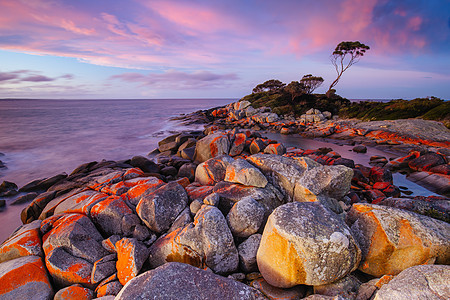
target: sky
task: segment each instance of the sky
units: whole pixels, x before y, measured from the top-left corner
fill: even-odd
[[[0,98],[102,99],[195,98],[240,98],[250,93],[256,85],[270,79],[278,79],[287,83],[300,79],[306,74],[321,76],[326,80],[316,92],[325,92],[336,77],[336,71],[330,61],[330,55],[341,41],[359,41],[371,47],[365,56],[344,73],[336,89],[338,94],[349,99],[408,99],[431,96],[450,100],[450,0],[193,0],[0,0]]]

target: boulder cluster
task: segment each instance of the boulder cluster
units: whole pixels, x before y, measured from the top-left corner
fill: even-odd
[[[86,162],[71,173],[33,181],[18,190],[34,200],[21,212],[23,224],[0,247],[0,298],[7,299],[85,299],[211,299],[220,297],[228,299],[436,299],[449,298],[450,260],[450,227],[448,216],[448,199],[428,197],[421,199],[399,198],[400,190],[392,184],[392,175],[388,169],[380,166],[364,167],[342,157],[329,149],[307,150],[288,148],[253,131],[236,129],[224,131],[213,125],[204,131],[175,134],[160,142],[153,158],[137,156],[125,161]],[[424,207],[420,201],[432,204]]]

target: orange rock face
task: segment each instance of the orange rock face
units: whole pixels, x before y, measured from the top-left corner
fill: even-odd
[[[54,300],[89,300],[93,299],[93,291],[89,289],[77,284],[78,285],[73,285],[60,290],[55,294]]]
[[[0,264],[0,299],[51,299],[53,294],[53,290],[48,278],[46,270],[41,257],[37,256],[25,256]]]
[[[117,271],[117,276],[121,284],[124,285],[130,280],[137,276],[138,272],[139,272],[148,256],[148,251],[146,247],[135,239],[123,238],[116,243],[116,246],[118,258],[116,265]]]
[[[39,256],[43,256],[43,252],[41,246],[41,241],[39,233],[40,225],[41,221],[35,221],[27,225],[25,225],[3,243],[0,248],[0,262],[2,262],[17,258],[19,257],[32,255]]]
[[[410,212],[399,209],[382,206],[360,203],[362,204],[354,204],[348,216],[349,222],[353,223],[351,228],[361,247],[364,256],[358,269],[368,274],[378,277],[385,275],[395,275],[408,268],[415,265],[439,263],[447,265],[450,261],[450,224]]]

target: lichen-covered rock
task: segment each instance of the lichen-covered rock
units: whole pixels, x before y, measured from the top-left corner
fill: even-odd
[[[265,211],[264,207],[255,200],[251,198],[247,198],[242,200],[235,203],[227,215],[226,219],[230,229],[234,236],[239,237],[248,237],[258,231],[264,221]]]
[[[0,299],[30,299],[49,300],[53,299],[53,289],[48,277],[46,270],[41,257],[37,256],[26,256],[11,260],[0,264]]]
[[[430,152],[409,161],[408,166],[412,169],[416,171],[427,171],[436,166],[446,164],[446,160],[443,156],[433,152]]]
[[[184,299],[188,300],[193,299],[259,299],[266,299],[260,292],[246,285],[231,279],[220,276],[182,263],[172,262],[142,274],[129,282],[120,292],[116,298],[117,300],[138,299],[165,299],[172,300]]]
[[[286,153],[286,149],[282,143],[276,143],[274,144],[270,144],[264,149],[264,153],[269,154],[282,155]]]
[[[59,286],[69,286],[73,284],[80,284],[89,285],[91,282],[91,275],[93,264],[84,259],[71,255],[63,247],[58,247],[49,252],[46,252],[45,260],[47,269],[52,277],[54,282]]]
[[[247,158],[247,160],[261,170],[271,184],[272,184],[285,194],[288,199],[290,200],[294,199],[294,190],[296,182],[302,178],[304,172],[321,165],[309,158],[303,157],[300,159],[295,159],[272,154],[256,154]]]
[[[40,232],[39,234],[41,222],[40,220],[36,220],[29,224],[23,225],[15,232],[5,241],[1,244],[0,249],[0,263],[6,261],[10,260],[24,256],[43,256],[43,253],[41,245]]]
[[[94,205],[91,210],[90,215],[95,224],[97,224],[101,230],[103,232],[108,236],[117,234],[118,235],[123,235],[124,233],[122,226],[122,219],[127,215],[133,214],[132,210],[131,210],[121,198],[117,196],[110,196],[104,200]]]
[[[115,296],[119,293],[123,286],[119,281],[117,277],[117,273],[116,273],[105,279],[99,284],[95,290],[96,294],[98,298],[112,296],[113,300]]]
[[[243,133],[237,133],[234,135],[234,139],[232,143],[230,148],[229,155],[234,157],[240,154],[241,154],[245,147],[245,143],[247,139],[247,136]]]
[[[93,291],[78,284],[76,284],[59,290],[55,295],[53,300],[90,300],[94,298],[94,293]]]
[[[239,262],[238,253],[234,243],[233,237],[225,219],[220,210],[213,206],[204,205],[194,218],[194,222],[187,225],[174,231],[169,234],[158,239],[150,248],[149,262],[152,267],[157,267],[163,265],[164,263],[174,261],[186,263],[202,268],[206,266],[210,268],[217,273],[229,273],[236,270]]]
[[[231,164],[234,160],[230,157],[226,155],[212,158],[198,165],[195,172],[195,181],[196,181],[203,185],[214,185],[219,182],[224,180],[226,173],[227,168],[229,164]]]
[[[247,273],[254,272],[258,271],[257,263],[256,259],[257,251],[259,247],[262,235],[260,234],[254,234],[250,236],[243,242],[238,246],[238,251],[240,262],[240,266],[243,271]]]
[[[148,228],[155,232],[160,233],[168,230],[181,211],[187,206],[188,198],[185,189],[179,184],[175,182],[171,182],[161,187],[148,197],[142,197],[136,208],[138,215]]]
[[[259,270],[269,284],[279,287],[287,288],[299,284],[316,285],[327,284],[338,280],[357,268],[361,258],[361,252],[345,223],[336,215],[317,202],[293,202],[278,207],[270,216],[265,227],[257,256]]]
[[[227,166],[225,175],[224,180],[228,182],[239,183],[248,186],[252,186],[264,188],[268,182],[265,176],[261,172],[260,170],[245,160],[240,159],[236,159]]]
[[[194,161],[200,162],[200,163],[205,161],[209,159],[221,155],[226,154],[228,155],[230,147],[230,142],[226,134],[218,133],[211,134],[203,138],[198,141],[195,148]]]
[[[108,254],[108,253],[101,245],[103,238],[89,218],[80,214],[66,214],[56,219],[50,226],[51,230],[45,233],[43,237],[43,249],[46,256],[54,249],[62,246],[66,251],[72,255],[86,260],[92,264],[102,257]],[[41,232],[44,225],[49,224],[42,221],[41,228]]]
[[[126,195],[122,195],[122,197],[126,197],[131,204],[137,205],[141,199],[141,198],[146,197],[150,195],[159,188],[165,184],[165,182],[155,177],[148,177],[145,181],[138,178],[133,179],[128,181],[128,184],[135,185],[129,189]]]
[[[133,238],[123,238],[116,243],[117,257],[117,261],[116,265],[117,271],[117,276],[121,284],[124,285],[133,278],[137,276],[144,263],[148,257],[148,250],[145,245]]]
[[[446,265],[421,265],[417,266],[411,267],[403,271],[388,283],[382,286],[375,296],[374,300],[389,300],[418,299],[429,299],[431,300],[450,299],[450,290],[449,286],[450,278],[450,266]]]
[[[251,154],[256,154],[260,152],[263,152],[264,150],[267,146],[267,142],[266,142],[260,138],[255,138],[251,143],[249,149]]]
[[[346,195],[350,189],[351,181],[353,177],[353,170],[347,167],[340,165],[334,166],[318,166],[306,171],[300,179],[295,185],[294,197],[296,201],[305,202],[318,201],[318,196],[325,196],[337,199],[339,199]]]
[[[348,215],[348,221],[351,225],[351,230],[361,248],[363,255],[359,269],[368,274],[375,276],[381,276],[386,274],[395,275],[412,266],[422,264],[450,264],[450,224],[411,212],[399,209],[378,205],[358,203],[353,205]]]
[[[97,192],[98,191],[87,190],[87,191],[77,194],[61,202],[55,209],[54,214],[67,213],[78,213],[83,214],[89,216],[92,206],[105,199],[109,196],[103,193]]]

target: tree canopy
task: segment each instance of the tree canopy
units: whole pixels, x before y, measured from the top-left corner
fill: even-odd
[[[328,91],[332,90],[333,87],[337,85],[342,75],[349,67],[358,62],[360,58],[364,55],[366,51],[370,49],[370,47],[357,41],[347,41],[339,43],[330,57],[331,61],[335,67],[338,76],[331,84]]]
[[[307,74],[309,75],[304,75],[300,82],[304,86],[304,90],[306,94],[310,94],[322,84],[324,80],[322,77],[314,76],[311,74]]]
[[[260,84],[259,84],[254,88],[252,92],[254,93],[265,92],[275,92],[279,90],[285,86],[286,84],[281,82],[281,81],[273,79],[272,79]]]
[[[301,95],[305,93],[305,86],[301,83],[297,81],[293,81],[287,85],[283,90],[291,95],[291,103],[293,104],[296,97]]]

